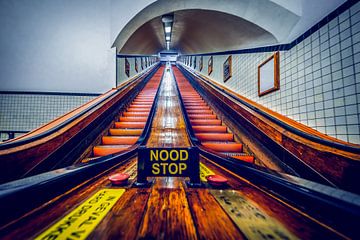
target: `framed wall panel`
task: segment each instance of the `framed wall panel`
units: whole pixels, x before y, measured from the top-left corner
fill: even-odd
[[[258,93],[259,97],[267,94],[277,90],[280,88],[279,75],[279,52],[277,52],[271,56],[258,66]]]
[[[223,76],[224,82],[225,82],[231,78],[232,76],[232,56],[230,55],[226,60],[223,65]]]
[[[130,64],[127,58],[125,58],[125,73],[127,77],[130,77]]]
[[[212,73],[213,69],[213,56],[211,56],[208,61],[208,75],[210,75]]]
[[[138,60],[139,59],[135,58],[135,71],[138,72]]]

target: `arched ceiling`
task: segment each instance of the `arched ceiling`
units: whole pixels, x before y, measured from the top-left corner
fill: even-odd
[[[306,15],[312,6],[318,8],[318,4],[328,3],[323,8],[326,14],[345,0],[317,0],[315,6],[312,0],[195,0],[159,0],[147,6],[128,22],[118,35],[113,45],[119,54],[155,54],[165,49],[165,40],[163,26],[161,19],[162,16],[170,13],[174,14],[174,19],[171,43],[171,49],[176,50],[183,54],[192,54],[243,49],[289,42],[290,37],[296,36],[297,32],[303,33],[304,25],[315,24],[316,11]]]
[[[277,43],[276,38],[271,34],[263,29],[252,23],[236,16],[216,11],[200,10],[183,10],[174,12],[174,19],[171,44],[170,48],[185,54],[213,52],[239,49],[245,47],[254,47]],[[161,17],[156,17],[143,25],[135,31],[122,48],[120,52],[127,54],[137,54],[140,52],[143,54],[153,54],[159,52],[165,48],[164,32]]]
[[[161,40],[155,40],[164,34],[160,29],[162,26],[161,20],[156,22],[156,18],[160,19],[161,16],[170,13],[174,13],[175,21],[173,26],[174,32],[174,40],[172,43],[174,47],[178,47],[178,51],[190,53],[210,52],[218,49],[219,44],[213,45],[210,41],[211,38],[214,43],[219,43],[221,40],[219,36],[213,33],[224,33],[224,30],[215,30],[215,28],[224,28],[229,30],[223,40],[223,48],[229,49],[231,46],[242,47],[251,47],[245,43],[260,42],[266,44],[273,44],[282,40],[286,37],[300,17],[293,12],[269,0],[204,0],[200,1],[188,0],[175,1],[163,0],[158,0],[145,8],[134,17],[121,31],[114,42],[113,46],[117,48],[118,53],[125,54],[141,54],[158,53],[158,45],[164,45],[164,36]],[[248,36],[242,38],[246,42],[242,42],[237,38],[241,34],[231,33],[237,26],[241,26],[242,30],[242,36]],[[140,46],[142,38],[146,43],[142,44],[149,46],[141,51],[135,48]],[[215,22],[209,16],[205,16],[206,11],[212,14],[215,18],[222,22]],[[208,23],[197,16],[196,11],[203,17],[207,18]],[[151,33],[149,29],[157,28],[160,32]],[[202,27],[192,25],[191,22],[198,22]],[[177,43],[175,38],[188,43]],[[208,46],[207,48],[196,49],[203,45]],[[269,42],[264,42],[265,37],[269,39]],[[184,10],[192,10],[192,12],[187,12]],[[250,42],[250,36],[254,38]],[[136,43],[130,43],[130,41],[136,41]],[[196,30],[201,30],[201,34]],[[237,37],[230,39],[224,39],[233,37]],[[229,42],[230,46],[225,46]],[[131,45],[136,47],[130,48]],[[287,21],[283,21],[284,17]],[[280,16],[280,18],[273,16]]]

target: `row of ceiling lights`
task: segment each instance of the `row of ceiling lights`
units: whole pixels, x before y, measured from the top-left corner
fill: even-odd
[[[170,48],[171,37],[173,21],[173,14],[170,14],[162,16],[162,20],[165,34],[165,41],[167,50],[171,49]]]

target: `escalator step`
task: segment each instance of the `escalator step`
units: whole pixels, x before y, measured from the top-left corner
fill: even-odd
[[[136,104],[132,104],[131,103],[130,108],[139,109],[150,109],[152,105],[142,105],[144,104],[140,105]]]
[[[189,120],[194,119],[215,119],[218,117],[214,114],[190,114],[187,116],[191,119]]]
[[[149,112],[150,110],[150,108],[134,108],[131,107],[127,108],[127,111],[130,112]]]
[[[248,155],[234,155],[236,156],[232,156],[230,157],[235,158],[246,162],[253,163],[254,163],[254,156]]]
[[[95,146],[93,149],[93,154],[95,157],[100,156],[105,156],[111,154],[117,153],[125,150],[132,146],[130,145],[108,145],[104,146],[103,145],[99,146]]]
[[[190,121],[193,126],[202,125],[210,125],[212,126],[221,125],[221,120],[215,119],[200,119],[195,120],[190,120]]]
[[[190,114],[211,114],[213,113],[212,110],[187,110],[187,113]]]
[[[132,116],[135,117],[133,116],[141,117],[139,116],[143,117],[146,117],[150,114],[147,112],[124,112],[123,115],[126,116],[130,116],[128,117]]]
[[[184,103],[185,107],[196,106],[209,106],[204,102],[198,101],[200,102],[196,102]]]
[[[233,142],[234,143],[225,143],[227,142],[222,143],[204,142],[202,142],[202,145],[207,148],[211,149],[218,152],[242,152],[242,144]]]
[[[193,129],[195,133],[226,133],[227,131],[227,127],[225,126],[193,126]]]
[[[107,145],[131,145],[135,144],[139,137],[129,136],[103,136],[102,139],[102,144]]]
[[[140,136],[143,130],[144,129],[110,129],[109,131],[110,135],[115,136]]]
[[[210,107],[208,106],[186,106],[186,110],[210,110]]]
[[[119,118],[121,122],[145,122],[147,121],[147,117],[121,117]]]
[[[136,128],[134,129],[140,128],[144,128],[146,123],[147,122],[115,122],[115,128]]]
[[[201,141],[233,141],[233,134],[229,133],[195,133],[196,137]]]

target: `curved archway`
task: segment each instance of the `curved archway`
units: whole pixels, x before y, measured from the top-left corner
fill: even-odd
[[[226,46],[228,50],[234,47],[241,48],[253,47],[260,44],[267,45],[281,42],[288,36],[292,28],[299,20],[299,16],[293,12],[269,0],[227,0],[223,1],[213,0],[200,1],[186,0],[178,1],[158,0],[145,8],[132,19],[128,23],[121,31],[114,42],[113,47],[117,47],[118,53],[129,54],[133,53],[129,47],[129,41],[131,37],[133,40],[142,36],[147,36],[153,42],[158,41],[157,45],[163,45],[163,38],[155,40],[160,37],[158,32],[153,34],[148,31],[140,34],[140,29],[144,30],[144,25],[150,27],[149,29],[158,28],[155,22],[158,17],[159,20],[162,15],[172,12],[177,13],[174,18],[186,19],[196,11],[203,16],[204,11],[211,12],[219,21],[221,14],[225,15],[228,20],[217,23],[211,20],[211,24],[215,24],[218,26],[221,24],[228,23],[224,27],[230,26],[229,29],[233,29],[232,25],[238,25],[242,22],[243,34],[252,36],[250,41],[246,41],[241,44],[231,44]],[[210,47],[201,49],[188,43],[185,48],[174,42],[174,46],[177,46],[180,50],[188,53],[216,51],[221,50],[216,47],[211,47],[212,44],[205,42]],[[183,24],[188,24],[178,20],[174,25],[174,31],[179,30],[182,28],[185,35],[190,33],[184,30]],[[200,17],[193,16],[192,21],[201,21]],[[257,32],[261,37],[255,39],[253,31]],[[214,35],[210,32],[208,37],[220,37]],[[144,52],[136,52],[139,53],[150,53],[150,48]],[[191,40],[195,41],[200,41],[200,39],[188,39],[188,42]],[[177,36],[184,41],[184,36]],[[228,31],[229,35],[233,34]],[[195,31],[192,32],[196,35]],[[259,42],[256,44],[252,43]]]

